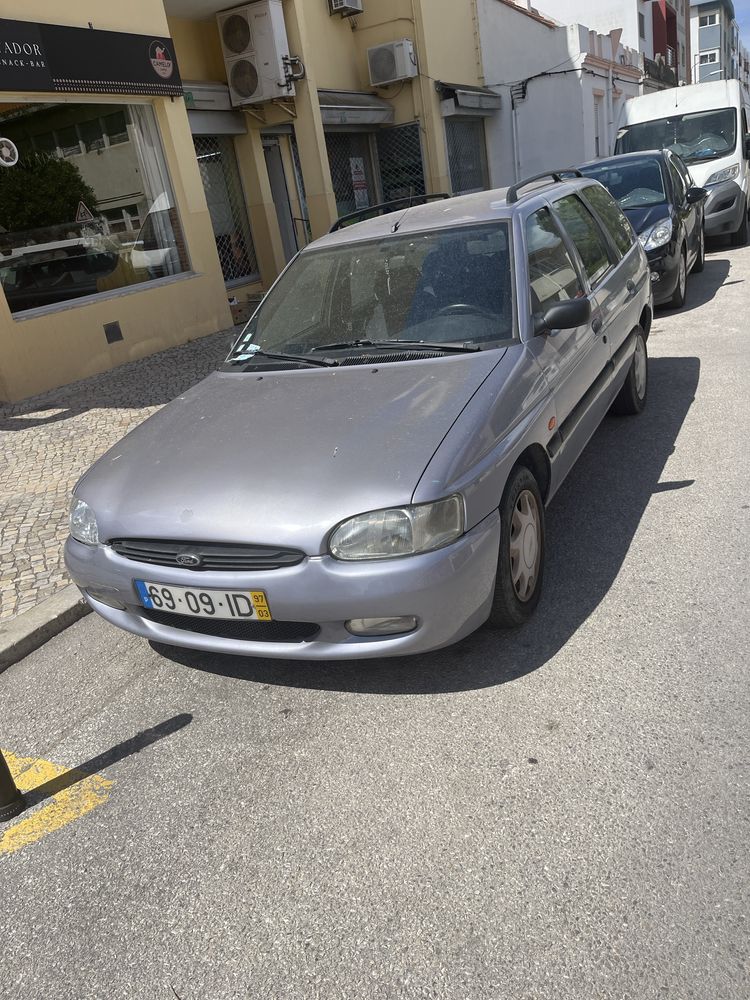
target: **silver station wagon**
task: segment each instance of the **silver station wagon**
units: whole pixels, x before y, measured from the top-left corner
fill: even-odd
[[[486,622],[501,628],[527,622],[540,599],[545,561],[545,509],[608,410],[637,415],[645,406],[652,298],[647,259],[629,223],[604,187],[572,170],[533,179],[511,188],[406,207],[333,232],[302,251],[279,278],[235,343],[222,367],[132,431],[81,478],[72,498],[66,566],[92,608],[112,624],[157,642],[225,653],[310,660],[378,657],[430,651],[456,642]]]

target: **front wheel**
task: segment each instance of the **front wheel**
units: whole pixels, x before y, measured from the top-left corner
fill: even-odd
[[[638,328],[636,335],[636,347],[626,379],[611,407],[613,413],[620,415],[636,415],[641,413],[646,405],[648,386],[648,359],[645,338],[642,330]]]
[[[686,297],[687,273],[687,265],[686,250],[684,245],[680,252],[678,267],[678,272],[677,283],[672,297],[669,304],[672,308],[679,309],[684,305]]]
[[[732,235],[731,240],[732,245],[736,247],[746,246],[748,239],[748,218],[747,207],[743,214],[743,218],[739,229]]]
[[[511,474],[505,488],[499,509],[501,534],[494,598],[488,622],[494,628],[510,628],[520,626],[531,618],[541,596],[545,550],[545,529],[543,500],[535,477],[526,466],[517,466]]]
[[[698,250],[695,262],[692,269],[694,273],[700,273],[704,270],[705,264],[705,234],[702,224],[699,233]]]

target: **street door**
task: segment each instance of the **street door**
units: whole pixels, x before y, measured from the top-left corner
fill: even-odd
[[[298,247],[293,217],[279,142],[277,138],[263,137],[263,144],[268,174],[280,231],[285,259],[287,263],[298,251]]]

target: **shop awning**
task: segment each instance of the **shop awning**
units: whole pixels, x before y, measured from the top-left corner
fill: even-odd
[[[472,116],[489,117],[501,108],[501,96],[488,88],[437,81],[435,87],[441,98],[441,112],[443,117],[460,116]]]
[[[323,124],[330,126],[372,125],[393,124],[395,119],[395,112],[391,103],[368,93],[328,90],[319,90],[318,94]]]

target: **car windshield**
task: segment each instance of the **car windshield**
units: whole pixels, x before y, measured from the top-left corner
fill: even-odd
[[[497,222],[415,234],[393,235],[367,242],[351,242],[301,253],[275,285],[233,347],[227,363],[247,362],[260,352],[320,358],[320,352],[353,351],[365,345],[393,341],[421,343],[487,346],[513,336],[513,304],[508,223]]]
[[[623,209],[634,209],[647,207],[665,202],[666,198],[663,175],[658,160],[654,158],[640,158],[631,160],[624,160],[615,164],[600,165],[581,168],[584,174],[597,180],[607,188]]]
[[[732,152],[736,145],[736,111],[730,108],[706,112],[673,116],[629,126],[622,130],[618,136],[616,150],[618,154],[643,150],[668,148],[688,163],[697,163],[722,157]]]

